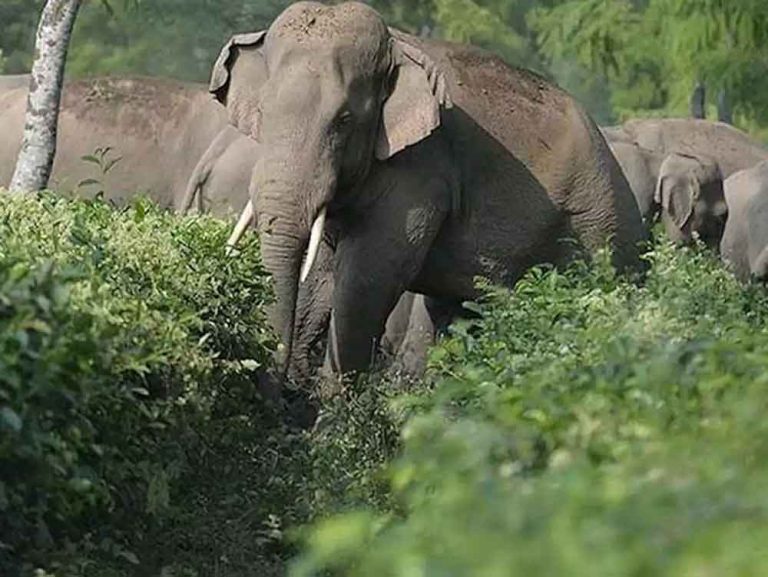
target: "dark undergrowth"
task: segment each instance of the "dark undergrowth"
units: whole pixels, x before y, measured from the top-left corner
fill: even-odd
[[[243,246],[235,259],[223,254],[229,226],[212,218],[176,218],[142,201],[120,211],[100,202],[68,201],[53,197],[13,198],[2,194],[0,206],[0,575],[32,575],[36,569],[51,575],[278,575],[292,550],[285,530],[313,517],[313,511],[340,501],[341,488],[360,487],[357,504],[368,503],[375,486],[363,473],[368,453],[381,463],[396,438],[366,391],[357,402],[353,393],[345,393],[349,424],[343,428],[325,413],[326,425],[314,436],[291,426],[286,410],[260,382],[275,345],[265,320],[264,305],[271,300],[271,289],[260,264],[255,238]],[[362,429],[371,426],[378,432],[368,438]],[[348,461],[360,464],[360,472],[343,464]]]

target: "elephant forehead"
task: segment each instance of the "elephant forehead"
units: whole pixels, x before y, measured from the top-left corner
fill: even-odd
[[[378,13],[364,4],[354,2],[331,6],[327,6],[311,2],[302,2],[294,5],[283,12],[274,23],[268,34],[268,42],[279,40],[311,46],[318,44],[325,45],[330,42],[356,48],[358,51],[370,52],[372,56],[378,55],[387,44],[389,37],[389,31]]]

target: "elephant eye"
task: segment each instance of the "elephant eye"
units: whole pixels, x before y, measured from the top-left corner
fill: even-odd
[[[339,126],[345,126],[350,123],[352,119],[352,114],[350,110],[343,110],[337,115],[336,122]]]

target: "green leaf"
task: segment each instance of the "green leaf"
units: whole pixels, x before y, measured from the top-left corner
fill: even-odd
[[[123,157],[121,156],[116,158],[109,160],[106,164],[103,169],[103,173],[105,174],[109,172],[117,163],[121,161]]]
[[[101,160],[95,156],[93,155],[85,155],[80,157],[83,161],[92,163],[101,166]]]

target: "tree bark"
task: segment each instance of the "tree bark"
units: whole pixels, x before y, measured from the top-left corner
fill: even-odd
[[[36,37],[35,56],[31,74],[23,141],[10,187],[11,192],[25,192],[41,190],[47,186],[55,156],[58,116],[68,45],[81,0],[48,0],[42,11]]]
[[[725,87],[721,89],[718,94],[717,107],[719,121],[729,124],[733,124],[732,115],[732,111]]]
[[[705,86],[700,82],[697,83],[691,95],[689,103],[690,113],[691,117],[699,119],[704,119],[706,114],[705,109]]]

